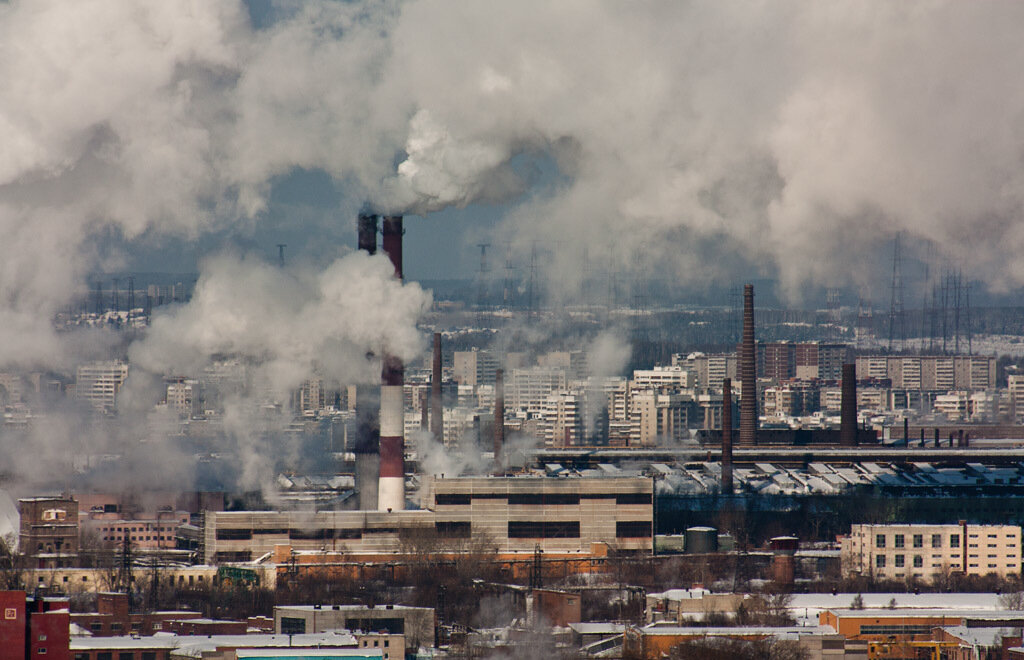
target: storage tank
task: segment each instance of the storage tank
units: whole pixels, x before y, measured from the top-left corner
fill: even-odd
[[[772,579],[780,586],[792,585],[795,580],[796,565],[795,554],[799,547],[799,539],[791,536],[780,536],[770,539],[769,544],[773,554],[771,569]]]
[[[685,531],[685,554],[704,554],[717,552],[718,546],[718,537],[716,528],[701,526],[687,528]]]

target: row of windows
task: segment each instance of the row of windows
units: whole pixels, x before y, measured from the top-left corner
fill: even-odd
[[[139,536],[131,535],[128,540],[135,541],[156,541],[175,540],[175,537],[162,535],[156,536]],[[123,541],[123,536],[104,536],[103,541]]]
[[[135,532],[147,532],[151,531],[162,532],[171,532],[175,531],[176,527],[168,526],[129,526],[127,527],[104,527],[100,528],[100,532],[108,532],[123,533],[124,531]]]
[[[906,535],[902,534],[893,534],[893,547],[898,548],[902,548],[906,547]],[[923,548],[925,538],[923,534],[913,534],[911,539],[912,547],[917,548]],[[939,548],[943,547],[943,538],[942,534],[932,534],[930,540],[931,548]],[[886,548],[887,538],[885,534],[876,534],[876,548]],[[949,547],[960,547],[960,534],[950,534],[948,543]]]
[[[337,529],[325,528],[318,529],[276,529],[272,530],[264,529],[216,529],[216,540],[251,540],[254,535],[281,534],[287,534],[290,540],[319,540],[342,539],[362,539],[363,530],[346,528]],[[364,531],[368,533],[379,532],[389,532],[394,530],[371,529]]]
[[[473,499],[507,499],[509,505],[578,505],[582,499],[615,499],[618,505],[639,504],[652,504],[652,497],[651,493],[624,493],[615,495],[607,494],[587,495],[556,493],[519,493],[506,495],[502,494],[469,494],[444,493],[435,495],[435,505],[470,505]]]
[[[886,556],[882,555],[876,555],[875,560],[875,568],[885,568],[887,564]],[[905,555],[894,555],[894,567],[901,568],[905,566]],[[923,557],[919,555],[915,555],[912,560],[913,567],[918,568],[923,568]],[[1004,566],[1008,569],[1017,569],[1017,563],[1008,563]],[[932,563],[931,568],[941,568],[941,563]],[[960,563],[950,564],[950,568],[960,568]],[[998,568],[997,564],[991,563],[986,567],[991,568]],[[970,562],[969,567],[977,568],[979,564]],[[997,559],[998,557],[990,554],[989,559]],[[971,558],[977,558],[977,555],[971,555]]]

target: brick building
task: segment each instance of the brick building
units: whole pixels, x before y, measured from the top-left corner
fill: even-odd
[[[69,566],[76,562],[79,545],[79,523],[78,502],[71,497],[59,496],[55,497],[38,497],[19,500],[20,525],[19,538],[19,547],[22,553],[31,558],[33,564],[41,568]]]
[[[50,660],[70,660],[69,641],[69,619],[68,600],[64,598],[36,597],[27,596],[24,591],[2,591],[0,595],[0,609],[3,613],[0,624],[0,660],[21,660],[43,656]]]

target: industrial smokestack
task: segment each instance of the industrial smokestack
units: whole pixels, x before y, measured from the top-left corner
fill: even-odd
[[[404,366],[400,359],[385,352],[382,361],[382,380],[380,402],[380,473],[378,497],[378,511],[399,511],[405,508],[404,431]],[[383,217],[382,248],[391,261],[397,278],[402,280],[402,249],[403,219],[400,215]]]
[[[742,394],[740,406],[740,445],[756,445],[757,415],[756,352],[755,343],[754,316],[754,293],[752,284],[744,284],[744,308],[740,366]]]
[[[722,386],[722,423],[721,460],[722,464],[721,489],[723,494],[733,495],[732,427],[732,411],[731,378],[724,378]]]
[[[380,464],[379,444],[380,440],[380,387],[372,385],[362,385],[356,388],[356,442],[353,448],[355,456],[355,478],[360,510],[376,510],[378,506],[378,499]],[[360,212],[357,221],[357,248],[371,255],[376,253],[377,246],[378,216],[368,212]]]
[[[441,333],[433,333],[433,357],[431,391],[431,431],[436,441],[443,443],[443,411],[442,388],[442,354]]]
[[[855,364],[842,364],[840,432],[840,446],[851,447],[857,445],[857,416],[856,371]]]
[[[493,445],[495,474],[500,474],[502,471],[503,457],[504,429],[504,394],[503,369],[497,369],[495,373],[495,395],[494,424]]]
[[[371,255],[376,253],[377,245],[378,215],[366,212],[362,212],[358,215],[357,226],[357,246],[359,250],[364,251]]]

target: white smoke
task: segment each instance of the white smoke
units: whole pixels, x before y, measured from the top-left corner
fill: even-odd
[[[391,3],[313,1],[282,10],[266,27],[255,28],[243,3],[188,1],[121,6],[98,0],[16,0],[0,5],[0,245],[0,366],[63,367],[108,347],[96,334],[70,339],[52,330],[54,313],[84,289],[86,273],[123,267],[124,257],[106,247],[108,237],[158,244],[167,234],[196,241],[225,228],[241,233],[261,222],[276,179],[299,169],[325,171],[354,199],[371,199],[392,211],[425,211],[480,202],[508,202],[504,232],[516,243],[589,247],[590,260],[621,269],[639,256],[646,271],[699,283],[750,269],[777,276],[792,295],[804,284],[868,281],[863,257],[902,231],[913,253],[929,249],[995,288],[1024,285],[1024,169],[1024,95],[1016,91],[1024,53],[1019,33],[1024,7],[1018,3],[929,2],[864,5],[852,2],[657,3],[638,7],[611,2],[478,2],[468,6],[431,0]],[[341,363],[316,365],[332,372],[361,373],[356,352],[376,340],[407,356],[420,348],[411,337],[422,294],[393,292],[401,312],[381,312],[374,325],[331,315],[356,306],[338,293],[365,283],[361,268],[336,262],[321,279],[310,272],[283,275],[242,260],[212,260],[195,303],[154,324],[152,337],[130,354],[152,371],[200,365],[210,350],[258,354],[271,381],[293,384],[335,347]],[[545,268],[553,293],[566,298],[579,287],[582,255],[566,249]],[[543,191],[533,189],[532,160],[553,163]],[[220,305],[218,296],[244,298]]]

